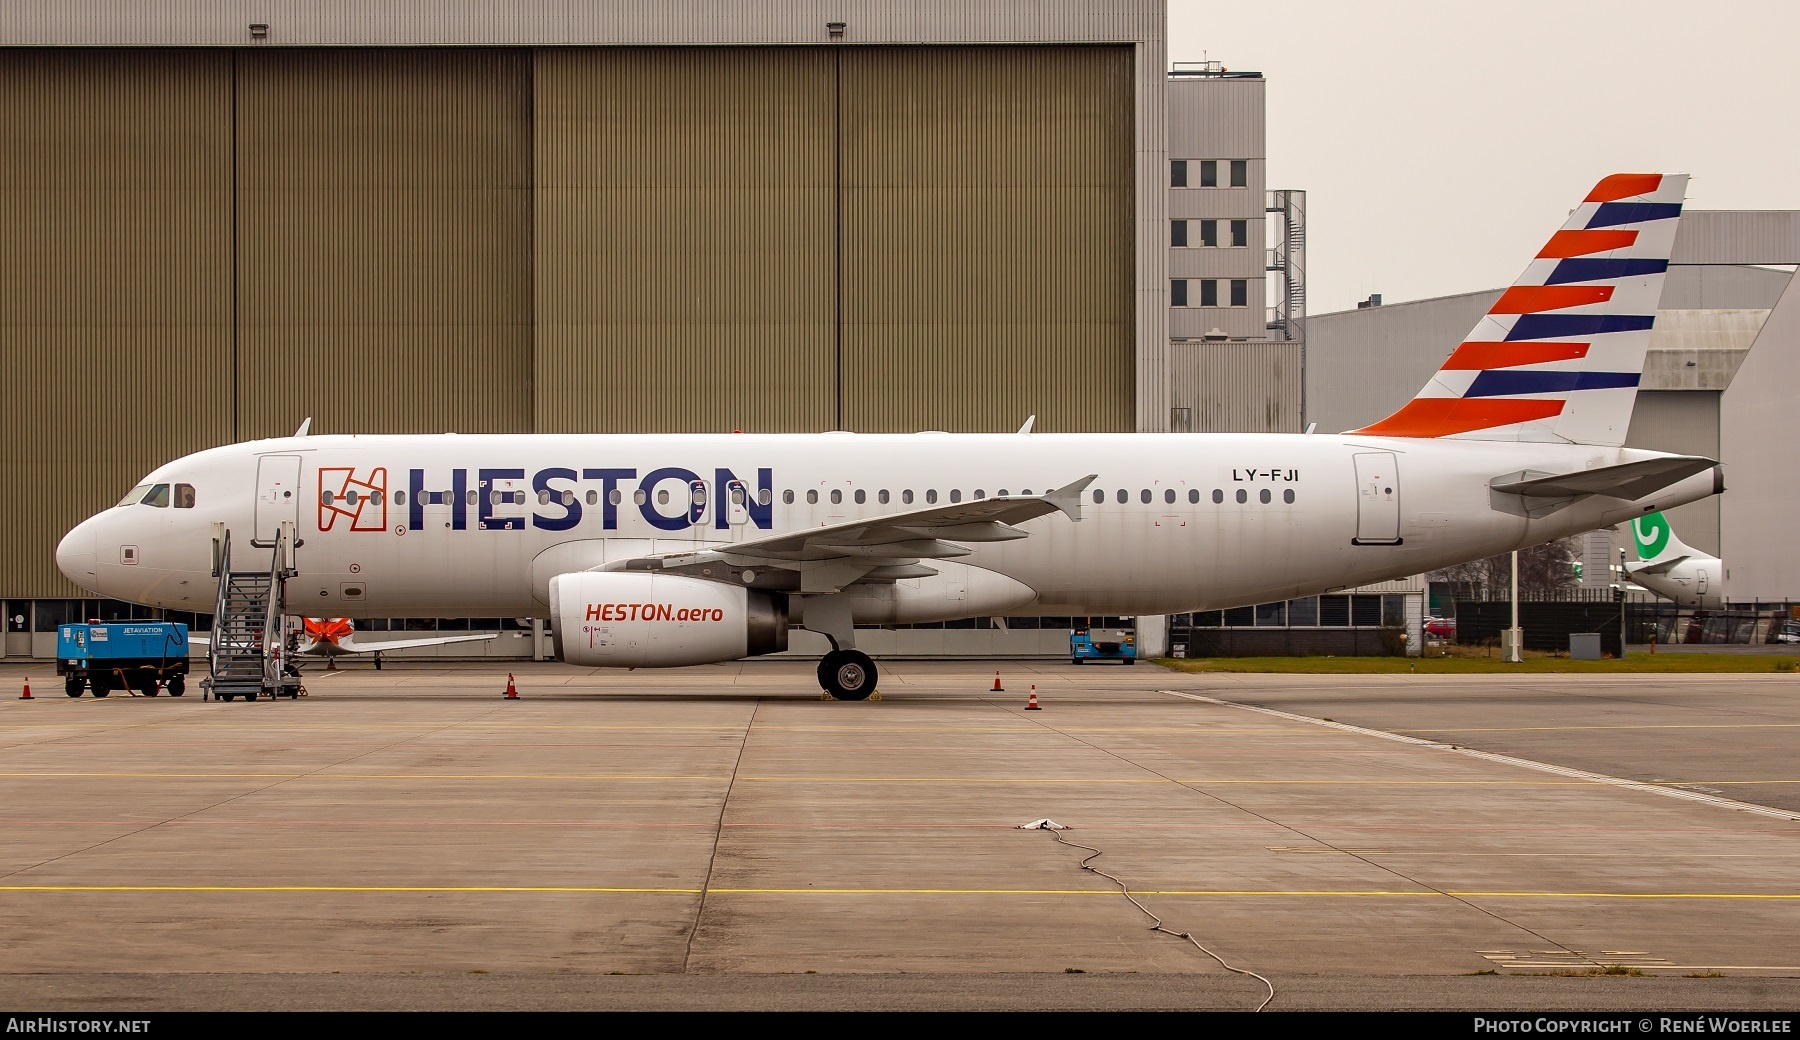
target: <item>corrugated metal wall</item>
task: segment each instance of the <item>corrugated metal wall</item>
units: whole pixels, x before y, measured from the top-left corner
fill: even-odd
[[[238,208],[239,437],[287,435],[309,414],[316,432],[531,431],[531,199],[530,96],[528,56],[519,50],[246,50],[237,54]]]
[[[842,52],[844,239],[843,426],[859,431],[1006,430],[1035,412],[1041,430],[1132,430],[1135,424],[1134,185],[1131,50],[1124,47],[948,48],[851,48]]]
[[[1298,342],[1173,342],[1170,349],[1171,408],[1190,408],[1191,432],[1301,433],[1302,344]]]
[[[73,595],[54,565],[53,548],[69,527],[113,502],[151,468],[191,450],[230,439],[231,362],[230,353],[230,55],[219,51],[0,51],[0,394],[0,485],[18,503],[0,526],[0,578],[6,595]]]
[[[810,48],[540,50],[536,59],[537,224],[535,258],[537,289],[537,430],[611,432],[816,431],[836,424],[833,52]]]
[[[0,596],[75,595],[53,566],[55,541],[158,464],[216,443],[288,432],[309,415],[315,431],[1008,430],[1034,412],[1041,430],[1133,429],[1137,290],[1133,47],[1120,46],[435,49],[25,50],[0,52],[0,383],[13,395],[0,415],[0,478],[44,504],[0,529]]]

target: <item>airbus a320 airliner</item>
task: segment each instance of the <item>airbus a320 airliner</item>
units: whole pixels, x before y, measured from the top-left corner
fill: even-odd
[[[575,665],[641,667],[724,661],[784,650],[791,625],[822,633],[834,646],[818,666],[821,686],[839,699],[863,700],[877,687],[877,665],[855,646],[854,626],[1015,614],[1162,614],[1274,601],[1386,580],[1624,522],[1723,491],[1715,461],[1622,447],[1684,197],[1685,175],[1621,174],[1603,178],[1415,398],[1373,426],[1340,434],[1015,434],[296,436],[212,448],[161,466],[113,507],[78,525],[58,546],[58,566],[76,583],[101,595],[184,611],[214,608],[214,534],[228,529],[236,566],[284,530],[295,531],[287,602],[294,612],[351,616],[532,616],[553,618],[556,656]]]

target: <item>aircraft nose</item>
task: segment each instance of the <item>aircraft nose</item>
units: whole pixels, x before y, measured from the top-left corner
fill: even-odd
[[[56,560],[59,570],[74,583],[89,591],[97,591],[95,521],[91,518],[74,527],[60,542],[56,551]]]

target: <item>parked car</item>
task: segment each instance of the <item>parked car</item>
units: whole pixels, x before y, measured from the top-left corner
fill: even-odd
[[[1454,618],[1426,617],[1424,624],[1424,631],[1429,636],[1441,639],[1454,639],[1456,632],[1456,623]]]

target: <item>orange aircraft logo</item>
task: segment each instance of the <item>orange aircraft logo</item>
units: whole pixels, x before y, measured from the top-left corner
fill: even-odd
[[[341,517],[346,521],[348,530],[354,532],[381,532],[387,529],[388,490],[387,492],[387,467],[376,467],[369,470],[366,478],[359,479],[353,467],[320,467],[319,472],[319,498],[318,529],[322,532],[332,531]]]

